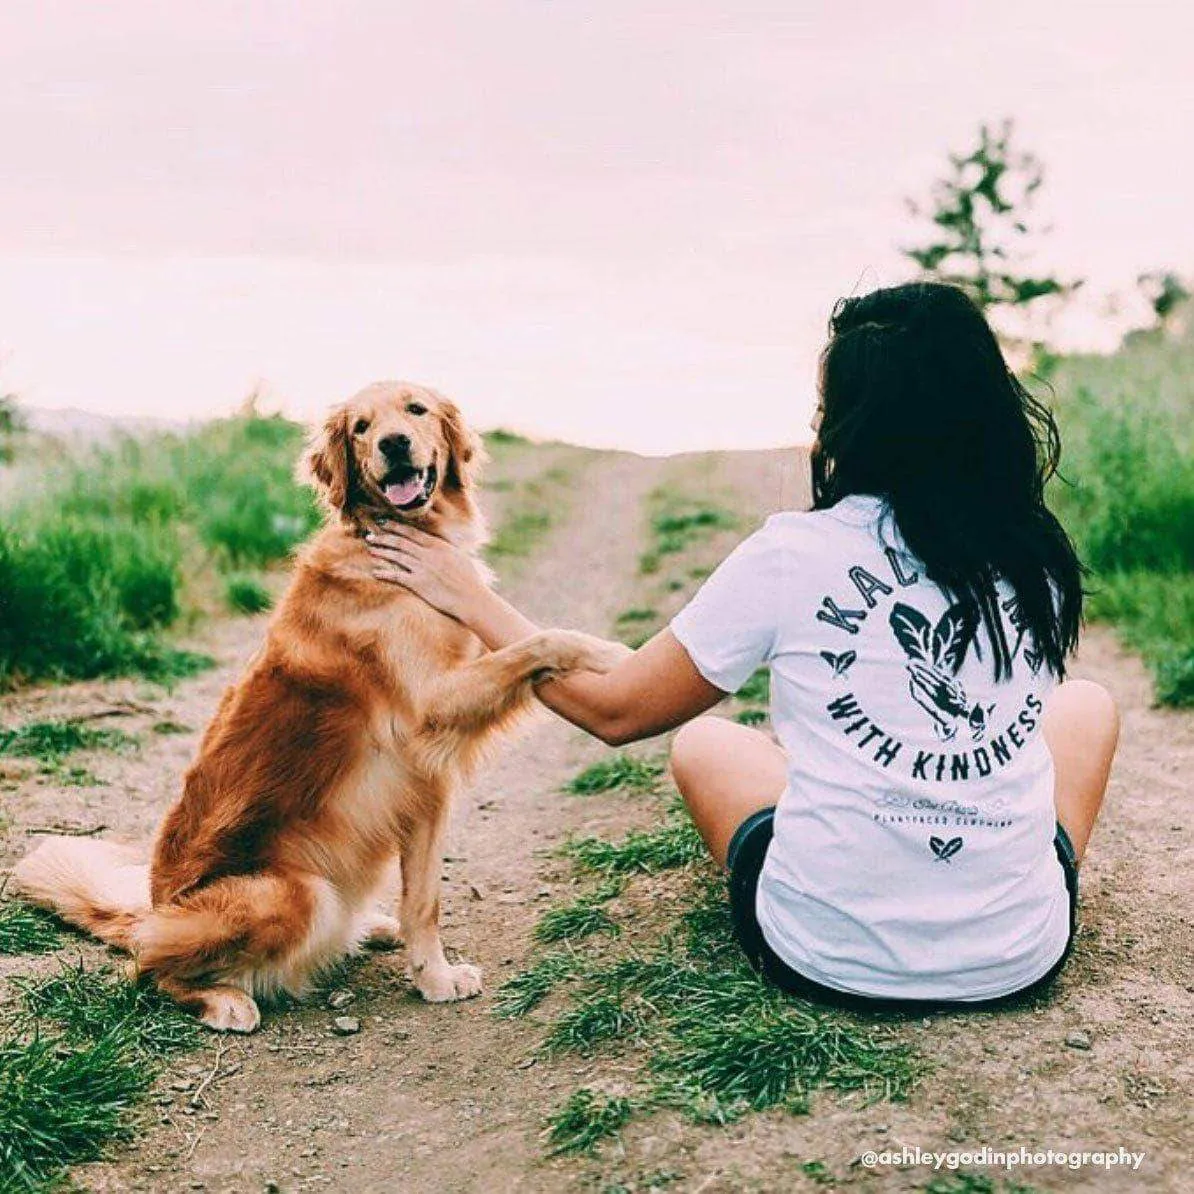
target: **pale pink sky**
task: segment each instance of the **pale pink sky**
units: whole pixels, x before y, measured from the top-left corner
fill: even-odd
[[[1040,264],[1091,278],[1087,308],[1146,268],[1194,268],[1194,82],[1188,67],[1194,20],[1187,5],[1078,2],[781,4],[502,2],[169,4],[140,0],[6,0],[0,11],[0,335],[7,361],[0,382],[39,405],[182,417],[228,410],[261,377],[291,412],[304,418],[376,376],[416,376],[454,391],[479,422],[646,450],[776,443],[802,436],[824,318],[835,295],[904,276],[895,246],[910,235],[901,199],[926,188],[949,148],[963,146],[980,120],[1012,115],[1047,166],[1046,213],[1056,226]],[[1070,336],[1093,334],[1079,311]]]

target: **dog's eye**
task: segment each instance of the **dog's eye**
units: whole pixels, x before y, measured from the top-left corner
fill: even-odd
[[[370,424],[368,419],[364,418],[360,418],[355,423],[353,427],[353,434],[357,436],[363,435],[368,429]]]
[[[414,416],[421,416],[427,413],[427,407],[421,403],[415,402],[407,404],[406,411]]]

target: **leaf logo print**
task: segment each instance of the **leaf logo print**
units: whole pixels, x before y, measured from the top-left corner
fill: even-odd
[[[844,676],[856,660],[858,654],[853,650],[848,650],[838,654],[826,650],[819,652],[821,656],[831,668],[834,676],[839,677]]]
[[[945,611],[935,626],[918,610],[904,603],[896,603],[888,621],[908,660],[909,690],[913,699],[931,718],[935,734],[942,741],[952,740],[957,734],[960,722],[967,725],[974,740],[980,740],[986,733],[986,712],[979,703],[972,705],[957,677],[977,631],[979,613],[970,603],[958,602]]]
[[[949,863],[950,859],[960,851],[964,844],[963,838],[959,836],[946,841],[939,836],[931,836],[929,840],[929,846],[938,861]]]

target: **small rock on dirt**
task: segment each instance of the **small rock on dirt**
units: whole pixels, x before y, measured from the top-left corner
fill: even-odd
[[[1065,1045],[1071,1048],[1081,1050],[1090,1050],[1092,1046],[1092,1040],[1090,1034],[1081,1030],[1076,1030],[1069,1033],[1065,1039]]]
[[[335,1034],[343,1036],[352,1035],[359,1033],[361,1026],[359,1019],[349,1016],[343,1016],[341,1017],[336,1017],[333,1021],[332,1027]]]
[[[355,993],[349,990],[342,989],[332,992],[327,999],[327,1005],[334,1010],[338,1010],[348,1006],[355,1001]]]

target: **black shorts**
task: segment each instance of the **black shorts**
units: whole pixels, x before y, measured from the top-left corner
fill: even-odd
[[[734,933],[752,966],[773,985],[809,1001],[857,1010],[925,1011],[951,1009],[974,1010],[1001,1006],[1031,997],[1051,984],[1071,952],[1077,925],[1078,875],[1075,851],[1066,830],[1057,823],[1054,844],[1063,870],[1070,903],[1069,934],[1063,954],[1045,975],[1018,991],[989,999],[974,1001],[904,1000],[860,995],[839,991],[808,978],[789,967],[768,945],[758,924],[755,907],[759,878],[773,834],[774,807],[754,813],[739,826],[729,844],[727,857],[730,907]]]

